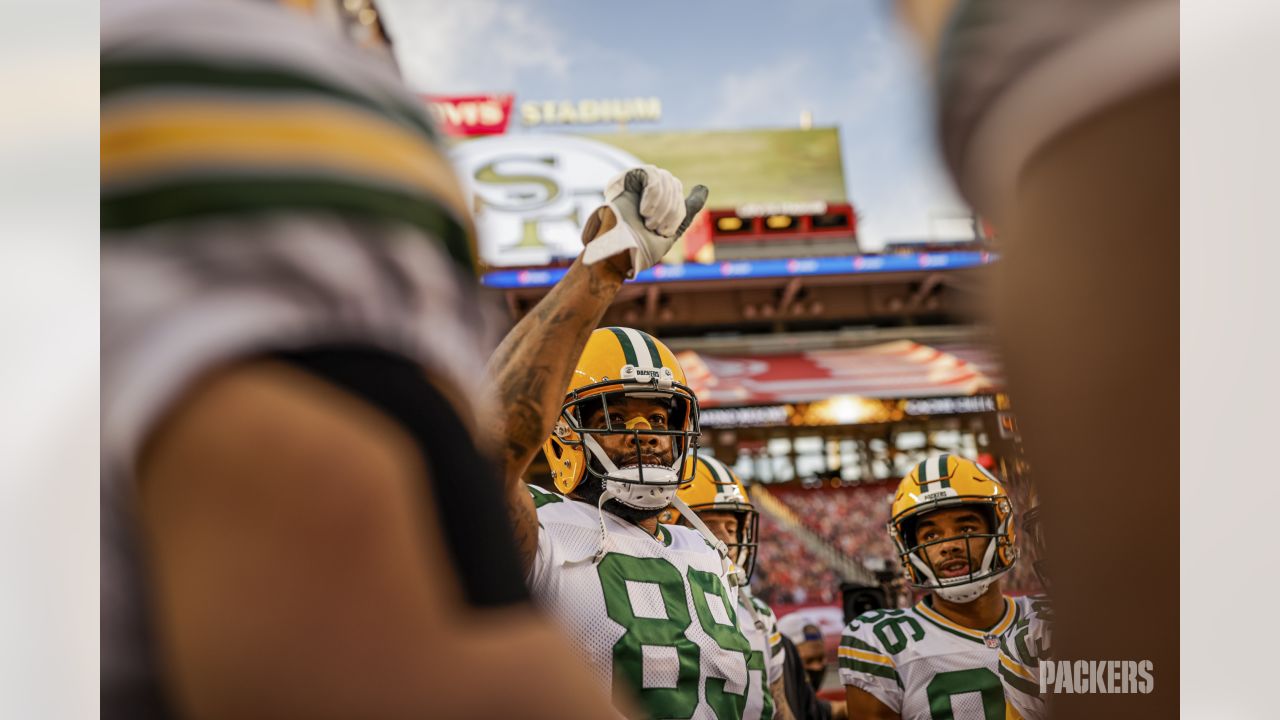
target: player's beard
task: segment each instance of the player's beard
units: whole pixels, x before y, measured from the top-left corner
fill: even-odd
[[[645,509],[634,508],[623,503],[614,497],[605,502],[604,509],[617,517],[634,524],[654,517],[667,508]],[[604,489],[604,483],[601,477],[588,473],[576,490],[571,494],[574,498],[597,506]]]

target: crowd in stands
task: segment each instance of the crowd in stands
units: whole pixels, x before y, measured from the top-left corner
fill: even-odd
[[[766,513],[760,513],[760,544],[752,586],[758,597],[770,604],[838,604],[840,600],[839,590],[840,578],[828,565],[812,553],[799,538],[774,520]]]
[[[805,526],[846,556],[862,564],[887,562],[891,565],[896,561],[897,555],[886,529],[894,485],[889,482],[848,488],[811,490],[797,489],[775,491],[774,495],[796,513]]]

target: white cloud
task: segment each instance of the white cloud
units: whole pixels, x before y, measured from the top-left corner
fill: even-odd
[[[397,56],[409,86],[423,91],[441,93],[501,92],[518,90],[518,78],[525,73],[535,73],[561,81],[568,77],[569,56],[561,49],[572,45],[555,27],[513,0],[470,0],[463,2],[444,0],[383,0],[380,4],[387,16],[389,29],[394,38]]]
[[[734,128],[748,126],[799,124],[801,110],[813,109],[807,86],[811,79],[810,61],[805,57],[794,57],[783,62],[764,65],[746,72],[729,74],[720,81],[717,92],[716,110],[707,120],[708,126],[714,128]]]

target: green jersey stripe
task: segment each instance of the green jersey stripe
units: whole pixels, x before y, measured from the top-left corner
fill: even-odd
[[[671,546],[673,539],[671,532],[665,527],[659,523],[658,528],[661,541],[664,546],[669,547]]]
[[[749,600],[759,613],[770,616],[773,615],[772,611],[767,604],[752,595]]]
[[[1029,695],[1038,696],[1040,692],[1039,686],[1031,682],[1011,671],[1001,663],[998,668],[1000,675],[1005,681],[1018,690]]]
[[[1015,657],[1022,662],[1029,660],[1032,656],[1025,641],[1027,633],[1020,632],[1013,637],[1014,648],[1017,653]]]
[[[839,661],[841,668],[857,672],[862,672],[876,676],[894,680],[901,687],[902,683],[897,671],[889,667],[873,663],[851,658],[840,658]]]
[[[105,56],[100,71],[100,96],[104,102],[133,91],[164,89],[179,89],[186,92],[196,89],[277,95],[282,91],[295,91],[321,94],[374,111],[400,123],[409,125],[436,141],[438,137],[422,109],[402,104],[397,98],[383,96],[376,99],[317,79],[312,76],[274,67],[254,66],[238,67],[183,60],[115,60]]]
[[[532,485],[525,485],[532,497],[535,505],[535,510],[552,503],[563,502],[563,498],[559,496]]]
[[[392,189],[338,180],[317,179],[313,177],[224,176],[192,178],[184,181],[168,181],[160,187],[103,193],[100,211],[102,229],[110,231],[129,230],[152,223],[230,213],[294,210],[326,210],[370,216],[374,219],[396,219],[417,227],[442,243],[450,256],[467,271],[475,271],[467,232],[453,216],[429,198]]]
[[[847,647],[881,655],[885,654],[883,650],[875,646],[856,637],[850,636],[842,636],[840,646]]]

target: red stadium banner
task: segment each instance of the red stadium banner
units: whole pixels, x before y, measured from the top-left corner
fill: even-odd
[[[440,129],[447,134],[457,136],[501,135],[506,132],[510,119],[514,96],[510,94],[492,94],[488,95],[453,96],[423,95],[433,118]]]
[[[997,409],[989,401],[978,405],[963,402],[963,397],[989,393],[1003,386],[1003,372],[995,356],[982,347],[962,345],[931,346],[904,340],[863,347],[765,355],[718,355],[685,350],[677,355],[703,408],[763,406],[774,406],[780,403],[805,403],[805,418],[796,417],[795,408],[788,412],[788,424],[853,424],[896,420],[882,415],[892,409],[878,400],[943,398],[949,402],[933,402],[939,407],[913,412],[908,406],[901,409],[908,414],[947,414]]]

